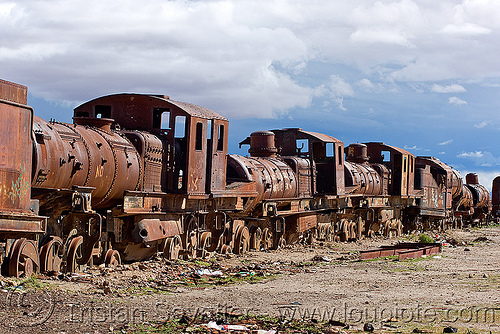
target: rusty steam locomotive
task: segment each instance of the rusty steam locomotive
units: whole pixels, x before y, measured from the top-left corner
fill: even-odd
[[[116,94],[95,99],[74,108],[74,124],[45,121],[33,115],[33,110],[27,104],[27,87],[0,80],[0,254],[4,274],[17,276],[40,272],[59,271],[74,272],[89,264],[104,263],[110,265],[148,258],[160,251],[168,259],[203,257],[208,252],[243,253],[251,249],[270,249],[301,240],[312,242],[315,238],[344,241],[377,234],[391,236],[414,230],[456,227],[488,219],[491,212],[490,194],[473,173],[467,176],[465,185],[458,172],[435,158],[415,156],[405,150],[382,143],[352,144],[345,148],[343,142],[328,135],[296,129],[288,129],[254,132],[239,145],[250,145],[249,157],[227,154],[228,120],[212,111],[193,104],[175,101],[166,96],[137,94]]]

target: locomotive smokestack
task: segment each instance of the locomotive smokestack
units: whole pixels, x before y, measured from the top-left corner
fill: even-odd
[[[470,173],[466,175],[466,183],[470,185],[471,184],[479,184],[478,177],[479,176],[475,173]]]
[[[369,159],[367,153],[367,146],[364,144],[357,143],[349,145],[346,149],[347,153],[347,155],[346,160],[350,162],[360,163],[364,163],[368,161]]]
[[[253,132],[250,136],[250,148],[248,151],[252,157],[275,157],[277,152],[277,148],[275,146],[275,136],[273,132],[269,131],[259,131]]]

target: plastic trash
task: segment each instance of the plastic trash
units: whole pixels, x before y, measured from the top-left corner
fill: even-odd
[[[201,276],[205,276],[203,275],[210,276],[222,276],[223,274],[220,270],[215,271],[208,269],[199,269],[201,270],[196,270],[196,274],[200,275]]]
[[[244,331],[249,331],[249,330],[246,326],[240,325],[221,325],[221,329],[226,331],[227,330]]]

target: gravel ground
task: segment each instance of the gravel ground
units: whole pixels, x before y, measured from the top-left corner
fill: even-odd
[[[366,323],[372,324],[377,333],[442,332],[445,327],[451,326],[457,328],[459,333],[500,333],[500,226],[462,231],[450,231],[438,237],[446,242],[440,254],[421,259],[400,261],[390,258],[359,262],[358,251],[395,243],[397,239],[366,239],[352,243],[318,243],[314,246],[293,245],[281,250],[265,252],[251,252],[242,256],[218,257],[202,260],[171,263],[161,258],[111,269],[96,268],[78,275],[40,278],[22,281],[5,278],[1,281],[3,288],[1,294],[3,308],[0,312],[0,333],[115,333],[151,332],[164,328],[160,324],[172,319],[188,319],[192,324],[188,331],[197,330],[196,323],[206,323],[218,314],[241,315],[264,315],[280,319],[283,323],[299,319],[305,324],[330,323],[329,328],[318,332],[347,333],[362,332]]]

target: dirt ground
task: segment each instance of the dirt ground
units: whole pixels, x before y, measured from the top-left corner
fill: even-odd
[[[350,243],[317,243],[313,246],[293,245],[280,250],[264,252],[251,252],[242,256],[233,255],[228,258],[217,256],[204,260],[169,262],[160,257],[144,262],[120,266],[116,269],[96,268],[77,275],[18,280],[3,278],[0,296],[3,308],[0,312],[0,333],[130,333],[149,332],[174,333],[180,330],[167,328],[170,320],[189,322],[182,330],[186,332],[211,332],[200,325],[227,315],[226,323],[238,324],[239,319],[258,316],[278,319],[283,325],[294,320],[313,326],[323,326],[315,332],[336,333],[362,333],[365,324],[372,324],[375,333],[441,333],[448,326],[458,329],[458,333],[500,333],[500,226],[460,231],[450,231],[437,237],[444,243],[441,254],[419,259],[398,261],[392,257],[359,262],[359,251],[396,243],[397,239],[367,239]],[[294,331],[274,326],[268,322],[265,329],[254,324],[254,333],[263,333],[274,329],[281,333]],[[313,331],[304,327],[301,334]]]

